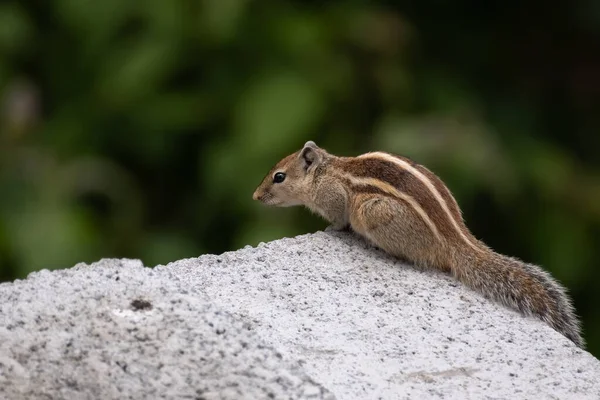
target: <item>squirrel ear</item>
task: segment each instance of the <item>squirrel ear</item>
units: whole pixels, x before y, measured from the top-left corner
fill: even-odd
[[[304,170],[307,171],[313,166],[318,165],[322,157],[320,153],[320,148],[312,141],[307,141],[304,146],[300,153],[300,157],[304,163]]]
[[[319,148],[314,141],[307,141],[304,146],[304,148],[309,147],[316,149],[318,149]]]

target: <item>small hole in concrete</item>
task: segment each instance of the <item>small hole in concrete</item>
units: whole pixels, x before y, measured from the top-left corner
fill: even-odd
[[[135,299],[131,302],[131,306],[133,310],[137,311],[144,310],[148,310],[152,308],[152,304],[148,301],[143,299]]]

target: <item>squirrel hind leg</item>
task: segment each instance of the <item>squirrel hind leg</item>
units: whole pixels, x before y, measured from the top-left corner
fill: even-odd
[[[350,223],[353,230],[387,253],[413,263],[419,266],[429,267],[434,266],[448,272],[436,258],[437,252],[431,250],[441,246],[435,227],[427,217],[418,213],[412,204],[382,195],[364,194],[359,194],[352,200],[350,218]]]

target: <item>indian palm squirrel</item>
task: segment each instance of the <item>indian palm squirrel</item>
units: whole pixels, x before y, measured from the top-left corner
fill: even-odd
[[[303,148],[285,157],[274,166],[253,193],[253,199],[270,206],[286,207],[302,205],[327,220],[334,229],[350,229],[387,253],[423,267],[433,268],[449,273],[459,281],[487,297],[527,315],[537,316],[580,347],[584,348],[584,341],[580,333],[580,324],[565,289],[545,271],[537,266],[496,252],[474,236],[465,225],[460,208],[450,191],[438,176],[425,167],[405,157],[385,152],[371,152],[354,157],[336,156],[319,147],[312,141],[307,141]]]

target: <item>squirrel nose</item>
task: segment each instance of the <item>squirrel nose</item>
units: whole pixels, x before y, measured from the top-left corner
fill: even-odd
[[[260,196],[259,192],[258,191],[257,189],[253,194],[252,198],[254,199],[252,200],[259,200]]]

